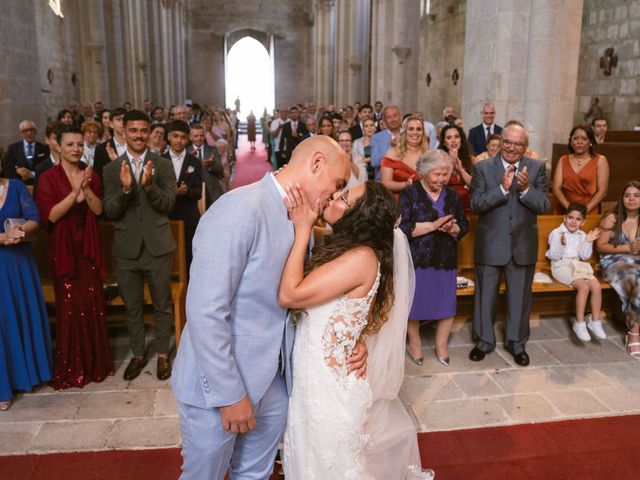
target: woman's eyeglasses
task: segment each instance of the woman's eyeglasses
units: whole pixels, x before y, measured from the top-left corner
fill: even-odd
[[[352,207],[352,204],[350,204],[347,197],[348,193],[348,191],[343,191],[337,198],[343,202],[344,202],[347,208],[348,209]]]

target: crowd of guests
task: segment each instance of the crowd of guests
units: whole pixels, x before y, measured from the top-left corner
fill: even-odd
[[[237,112],[192,104],[176,105],[166,109],[147,102],[137,111],[128,104],[108,110],[100,102],[70,105],[45,127],[44,144],[37,141],[36,123],[26,120],[19,124],[21,139],[3,152],[0,189],[0,287],[6,308],[2,319],[8,335],[0,345],[0,409],[9,409],[14,390],[30,390],[34,385],[50,381],[56,390],[101,381],[114,374],[105,322],[103,255],[97,220],[116,220],[114,253],[120,294],[124,301],[132,357],[123,376],[128,380],[136,379],[148,361],[142,314],[144,282],[148,282],[155,314],[158,379],[166,379],[172,374],[168,355],[172,321],[170,274],[174,244],[168,220],[183,220],[185,228],[187,271],[192,257],[191,242],[201,214],[228,189],[237,139]],[[418,111],[403,116],[398,107],[357,103],[339,110],[310,103],[277,108],[272,117],[265,111],[260,121],[269,161],[276,170],[286,165],[298,143],[318,134],[333,137],[351,158],[347,189],[375,178],[394,194],[402,213],[400,228],[408,236],[416,274],[416,294],[409,314],[407,355],[416,365],[424,362],[419,322],[436,321],[435,356],[442,365],[449,365],[448,340],[456,310],[457,243],[469,231],[469,215],[477,215],[473,333],[477,344],[468,357],[479,362],[497,346],[493,326],[501,275],[507,275],[506,348],[521,367],[530,364],[525,348],[529,335],[531,288],[538,250],[537,216],[551,211],[546,163],[530,150],[527,131],[518,121],[495,125],[495,105],[486,102],[480,113],[483,122],[466,132],[451,106],[444,109],[440,122],[431,123]],[[600,286],[588,262],[594,242],[600,255],[600,272],[620,296],[628,323],[627,352],[640,359],[640,233],[638,225],[640,183],[627,183],[614,210],[600,212],[608,188],[609,170],[607,159],[595,150],[606,134],[606,119],[594,119],[591,126],[576,126],[569,132],[568,153],[560,159],[550,186],[565,221],[549,237],[553,278],[576,289],[576,317],[573,328],[579,339],[607,338],[602,326]],[[54,353],[37,268],[27,240],[40,227],[47,232],[56,303],[56,340]],[[580,229],[588,214],[603,214],[599,229],[585,234]],[[255,149],[257,119],[251,114],[248,120],[248,140]],[[590,295],[591,315],[586,315],[586,303]]]

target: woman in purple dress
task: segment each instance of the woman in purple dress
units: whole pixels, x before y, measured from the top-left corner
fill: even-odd
[[[406,352],[412,361],[421,366],[423,362],[422,343],[419,330],[420,320],[438,320],[435,343],[435,353],[439,361],[445,366],[449,365],[448,338],[456,311],[456,287],[457,243],[468,232],[468,223],[460,197],[455,190],[446,186],[452,167],[451,162],[446,154],[441,149],[428,152],[417,160],[416,171],[422,180],[401,191],[400,204],[402,219],[400,227],[409,239],[411,252],[416,274],[416,288],[412,307],[409,314],[408,331],[409,343]]]

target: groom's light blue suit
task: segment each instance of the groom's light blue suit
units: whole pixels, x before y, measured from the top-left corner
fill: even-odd
[[[199,222],[193,241],[193,259],[187,296],[187,321],[173,368],[172,384],[179,406],[184,461],[182,479],[222,479],[229,465],[232,479],[267,479],[269,475],[286,420],[288,397],[291,385],[290,361],[294,336],[294,327],[285,309],[278,305],[278,290],[281,276],[293,239],[293,227],[273,178],[268,174],[260,181],[225,194],[209,208]],[[219,407],[234,404],[246,395],[251,399],[258,427],[249,433],[237,435],[221,429]]]

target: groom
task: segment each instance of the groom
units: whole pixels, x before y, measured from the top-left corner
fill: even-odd
[[[277,175],[267,174],[262,180],[223,195],[201,218],[193,242],[193,259],[187,296],[187,322],[173,368],[172,384],[179,408],[183,463],[181,480],[222,479],[229,468],[232,479],[268,479],[272,470],[276,451],[286,422],[288,398],[291,387],[291,354],[295,329],[285,309],[277,301],[280,279],[293,239],[293,227],[288,218],[284,202],[287,185],[298,183],[310,199],[319,199],[322,208],[335,192],[344,188],[349,174],[348,158],[337,142],[326,136],[317,136],[303,141],[294,151],[288,166]],[[352,359],[354,365],[360,365],[363,351]]]

